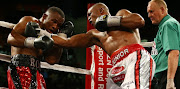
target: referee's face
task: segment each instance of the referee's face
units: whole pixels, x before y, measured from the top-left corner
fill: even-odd
[[[162,8],[155,3],[156,2],[151,1],[151,3],[150,1],[147,7],[147,10],[148,16],[150,19],[152,23],[152,24],[157,25],[160,23],[163,17]]]

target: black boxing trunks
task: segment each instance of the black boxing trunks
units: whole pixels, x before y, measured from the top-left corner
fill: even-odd
[[[39,72],[40,68],[40,60],[39,60],[36,58],[32,56],[28,55],[20,54],[18,54],[11,57],[11,63],[8,68],[7,75],[8,81],[8,85],[9,89],[46,89],[46,86],[45,81],[43,77]]]

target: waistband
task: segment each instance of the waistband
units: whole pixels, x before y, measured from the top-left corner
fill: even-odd
[[[119,62],[129,55],[130,54],[134,52],[135,51],[139,50],[144,49],[140,44],[133,44],[131,45],[125,46],[115,51],[111,56],[112,64],[114,65],[118,62]]]
[[[23,66],[28,67],[31,69],[39,70],[40,68],[40,60],[35,57],[30,55],[21,54],[18,54],[11,56],[11,64],[17,67],[19,66]]]

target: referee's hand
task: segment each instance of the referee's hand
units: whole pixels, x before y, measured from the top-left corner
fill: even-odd
[[[166,89],[176,89],[174,82],[174,79],[169,79],[167,80]]]

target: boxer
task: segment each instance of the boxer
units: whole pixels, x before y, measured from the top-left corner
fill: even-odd
[[[54,41],[54,45],[56,45],[60,47],[68,47],[66,48],[75,47],[89,47],[95,45],[97,45],[103,49],[111,58],[113,65],[113,66],[109,74],[109,78],[107,80],[107,88],[105,89],[150,89],[151,87],[151,81],[154,75],[155,67],[155,63],[154,61],[148,52],[139,44],[140,42],[140,37],[138,28],[140,28],[144,26],[145,22],[143,18],[138,14],[136,13],[132,13],[129,11],[125,9],[119,10],[115,16],[111,16],[111,15],[107,6],[103,3],[96,3],[96,4],[89,8],[87,14],[89,22],[96,28],[91,30],[86,33],[79,34],[75,35],[70,38],[64,38],[56,36],[51,36]]]
[[[57,46],[53,46],[53,40],[49,37],[51,36],[44,36],[45,32],[55,35],[59,32],[59,29],[65,29],[61,27],[65,24],[65,17],[64,13],[60,8],[56,7],[50,7],[42,16],[40,19],[30,16],[26,16],[22,17],[18,23],[13,27],[13,29],[9,35],[8,38],[7,42],[11,45],[11,63],[8,69],[7,73],[8,81],[8,85],[9,89],[39,89],[44,88],[46,89],[46,85],[42,75],[38,72],[40,72],[40,61],[43,60],[47,61],[50,64],[58,63],[60,59],[62,52],[62,48]]]

